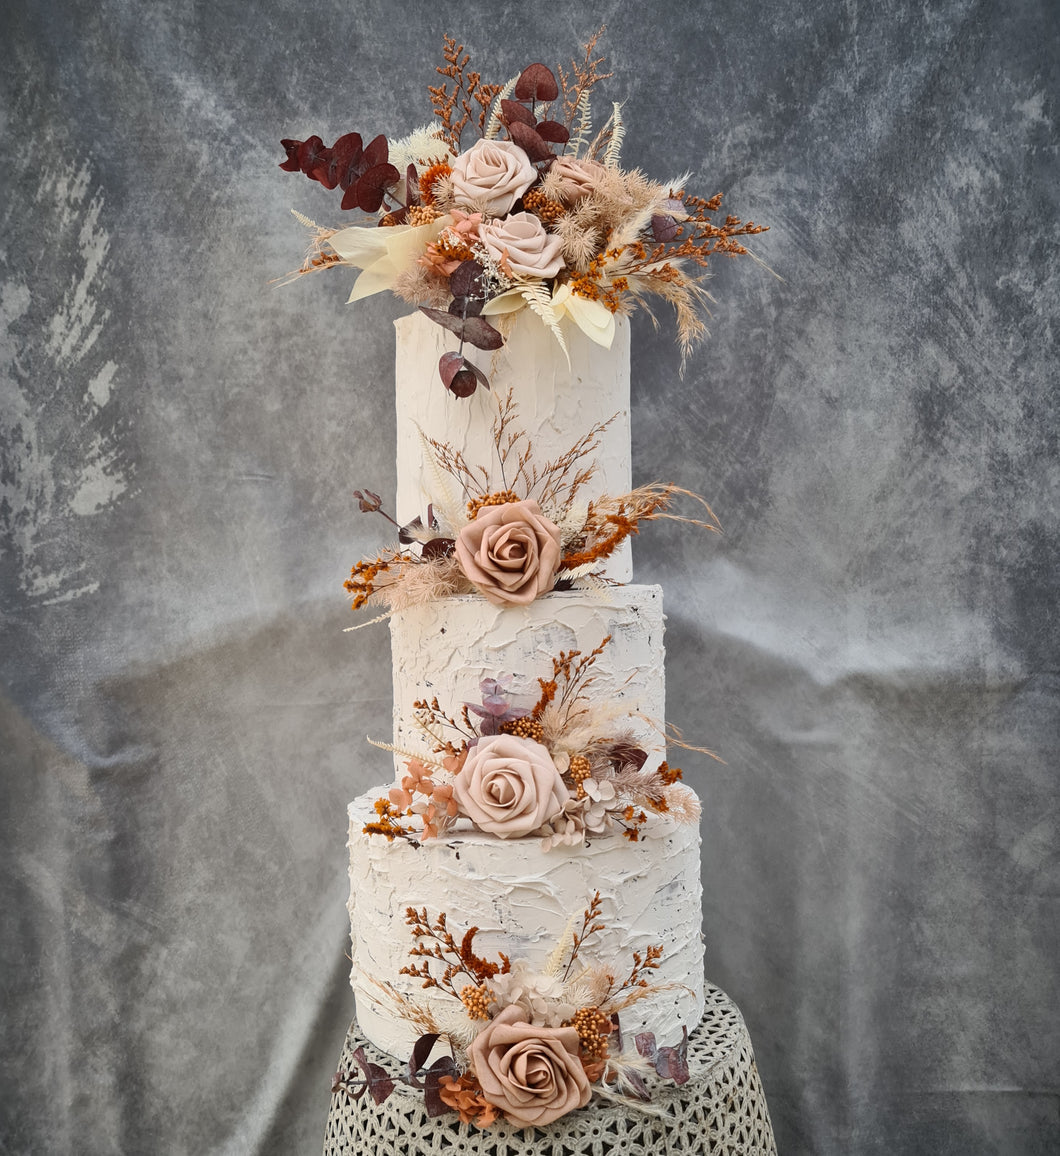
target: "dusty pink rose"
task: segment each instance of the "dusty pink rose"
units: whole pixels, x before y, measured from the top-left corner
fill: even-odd
[[[478,236],[489,252],[503,267],[507,267],[516,275],[545,278],[554,276],[564,267],[561,239],[546,232],[539,218],[532,213],[522,212],[482,225]]]
[[[460,530],[455,547],[458,563],[466,576],[479,592],[496,605],[529,603],[539,595],[551,589],[560,559],[560,533],[558,527],[543,514],[537,501],[529,500],[482,507],[474,520]]]
[[[466,761],[453,782],[453,795],[460,809],[480,829],[505,839],[530,834],[562,811],[570,796],[547,748],[536,741],[506,734],[482,738],[469,750]]]
[[[565,204],[572,204],[593,191],[606,171],[605,166],[594,161],[560,157],[551,166],[548,174],[550,184],[555,183],[560,197]]]
[[[521,1127],[546,1125],[575,1109],[585,1106],[591,1097],[591,1086],[578,1055],[579,1041],[577,1029],[536,1027],[526,1021],[522,1009],[513,1005],[505,1008],[481,1031],[469,1048],[470,1060],[486,1100],[500,1110],[509,1122]]]
[[[455,201],[494,216],[501,216],[510,211],[515,202],[537,179],[538,174],[524,150],[512,142],[480,139],[473,147],[458,156],[452,163],[452,179]]]

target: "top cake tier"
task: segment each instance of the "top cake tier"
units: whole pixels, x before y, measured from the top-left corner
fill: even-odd
[[[623,495],[631,489],[629,327],[628,319],[617,316],[615,337],[609,350],[595,343],[574,325],[563,325],[569,358],[548,328],[527,308],[516,314],[504,345],[493,354],[464,346],[464,354],[488,375],[491,389],[478,388],[470,398],[456,398],[438,382],[438,361],[444,353],[458,349],[457,338],[419,313],[397,320],[396,396],[397,416],[397,515],[403,524],[425,515],[427,504],[438,496],[419,431],[460,451],[472,465],[488,470],[491,490],[504,490],[507,486],[499,465],[493,430],[500,402],[511,388],[518,410],[516,424],[528,434],[535,462],[542,463],[558,459],[595,426],[607,424],[598,437],[599,447],[579,463],[579,469],[593,461],[595,473],[579,494],[583,503],[603,495]],[[627,541],[609,558],[604,573],[615,581],[628,582],[632,576],[631,552]]]

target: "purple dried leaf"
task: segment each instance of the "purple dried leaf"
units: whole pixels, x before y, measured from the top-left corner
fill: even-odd
[[[558,95],[558,85],[554,75],[546,65],[538,62],[530,65],[519,75],[513,94],[517,100],[530,100],[553,101]]]
[[[424,1080],[424,1098],[428,1116],[433,1118],[454,1110],[442,1100],[440,1092],[440,1082],[442,1077],[459,1078],[459,1069],[451,1056],[442,1056],[431,1065]]]
[[[661,243],[670,242],[680,235],[681,229],[673,217],[668,215],[654,215],[651,220],[651,229],[654,241]]]
[[[488,389],[489,383],[484,374],[458,353],[452,352],[443,355],[439,362],[439,373],[442,381],[448,390],[458,397],[467,397],[474,393],[477,385],[481,384]]]
[[[688,1039],[687,1027],[682,1027],[683,1034],[682,1041],[679,1045],[660,1048],[654,1062],[657,1073],[662,1077],[670,1079],[679,1085],[687,1082],[689,1078],[689,1070],[687,1061]]]
[[[446,557],[452,554],[455,548],[455,540],[451,538],[434,538],[423,545],[422,552],[422,557],[431,560]]]
[[[564,144],[570,140],[570,134],[567,128],[559,122],[547,119],[536,126],[536,131],[543,140],[553,143]]]
[[[480,315],[485,303],[484,298],[478,297],[459,296],[453,298],[448,307],[448,312],[454,316],[465,317],[474,317]]]
[[[519,101],[507,100],[501,100],[501,115],[508,127],[515,123],[523,123],[533,128],[536,124],[536,118],[529,108]]]
[[[654,1033],[649,1031],[635,1035],[635,1045],[638,1053],[642,1056],[653,1061],[657,1053],[657,1048]]]
[[[527,154],[531,161],[544,161],[552,158],[554,154],[549,146],[539,133],[533,128],[518,121],[509,126],[509,133],[512,141],[520,146]]]
[[[374,1063],[370,1063],[368,1089],[374,1101],[378,1105],[384,1103],[394,1090],[395,1082],[384,1069]]]
[[[503,337],[496,329],[481,317],[469,317],[465,319],[451,314],[446,311],[425,306],[420,306],[420,311],[446,329],[454,333],[459,339],[484,350],[494,350],[503,346]]]
[[[650,1101],[651,1097],[647,1087],[639,1073],[633,1070],[627,1069],[624,1073],[624,1080],[637,1098],[645,1102]]]
[[[449,284],[451,293],[456,297],[484,297],[484,290],[482,281],[483,267],[478,261],[468,259],[462,262],[450,275]]]
[[[439,1037],[439,1033],[426,1033],[417,1039],[408,1062],[408,1067],[410,1080],[414,1080],[428,1058]],[[422,1087],[418,1082],[411,1085],[417,1088]]]

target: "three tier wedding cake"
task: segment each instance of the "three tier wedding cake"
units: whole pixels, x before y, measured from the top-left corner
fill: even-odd
[[[350,299],[388,288],[421,308],[397,323],[397,497],[393,517],[375,492],[354,491],[362,509],[390,520],[397,542],[354,566],[347,584],[355,609],[376,606],[390,623],[394,693],[393,733],[376,743],[393,757],[393,776],[349,807],[351,959],[358,1029],[376,1053],[360,1048],[335,1085],[370,1110],[397,1095],[417,1094],[428,1119],[452,1112],[478,1128],[568,1128],[571,1114],[600,1102],[643,1105],[661,1080],[688,1082],[687,1048],[705,1007],[697,798],[666,756],[677,740],[665,724],[661,588],[631,584],[630,537],[653,518],[680,518],[708,530],[717,528],[707,503],[670,482],[631,487],[628,313],[653,296],[674,306],[685,352],[702,335],[700,273],[711,255],[745,253],[741,238],[762,230],[732,217],[714,221],[720,203],[621,167],[622,115],[617,103],[601,130],[594,131],[590,95],[603,77],[594,37],[569,71],[533,64],[505,85],[484,84],[461,46],[446,37],[441,85],[429,89],[437,121],[399,142],[348,134],[335,142],[287,140],[285,167],[343,191],[342,207],[373,215],[372,223],[333,231],[315,226],[304,273],[340,264],[361,269]]]

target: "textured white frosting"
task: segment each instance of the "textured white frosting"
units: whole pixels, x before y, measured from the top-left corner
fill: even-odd
[[[572,917],[580,917],[598,889],[604,902],[601,913],[606,929],[588,938],[581,962],[613,969],[619,981],[630,973],[632,953],[660,943],[664,949],[660,968],[646,976],[663,989],[619,1013],[627,1041],[637,1032],[652,1030],[661,1045],[679,1042],[682,1024],[691,1032],[702,1016],[704,1003],[703,952],[701,929],[700,837],[697,823],[682,824],[654,815],[648,833],[636,844],[616,835],[596,838],[583,847],[543,851],[537,838],[502,840],[472,830],[418,845],[363,834],[363,826],[374,818],[373,804],[383,789],[350,803],[350,914],[353,952],[351,978],[359,1027],[373,1044],[404,1061],[421,1031],[400,1017],[378,984],[389,984],[410,999],[436,1007],[441,1014],[455,1007],[454,999],[422,988],[422,980],[398,974],[410,962],[411,933],[404,920],[407,907],[426,908],[431,920],[444,910],[454,935],[476,925],[475,954],[491,960],[502,950],[513,961],[541,971]]]
[[[531,707],[541,694],[537,678],[551,678],[553,657],[576,648],[587,655],[609,634],[613,638],[593,665],[592,699],[641,717],[622,719],[615,725],[630,726],[649,755],[648,768],[656,766],[664,756],[664,739],[648,719],[661,726],[665,718],[665,698],[662,593],[660,586],[629,585],[588,592],[554,592],[523,606],[497,607],[478,595],[442,599],[398,612],[390,618],[394,693],[394,745],[401,749],[424,750],[423,738],[414,723],[414,701],[437,695],[441,708],[455,718],[464,702],[481,702],[480,680],[512,674],[513,705]],[[404,756],[395,756],[395,771],[404,773]]]
[[[425,465],[417,426],[434,439],[463,451],[469,463],[490,468],[491,489],[504,489],[491,432],[499,398],[512,386],[519,407],[517,425],[529,434],[536,463],[558,459],[595,424],[618,416],[601,436],[594,477],[579,493],[585,503],[601,494],[621,495],[631,489],[629,394],[629,320],[616,316],[616,334],[610,350],[597,345],[573,325],[563,324],[571,365],[554,337],[536,315],[528,309],[520,311],[502,349],[489,353],[465,346],[465,355],[488,375],[492,390],[479,389],[469,398],[456,398],[444,388],[437,373],[441,354],[458,349],[456,337],[418,312],[396,321],[397,517],[402,524],[426,513],[427,502],[437,494]],[[628,582],[633,574],[628,541],[608,561],[604,573],[619,581]]]

